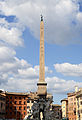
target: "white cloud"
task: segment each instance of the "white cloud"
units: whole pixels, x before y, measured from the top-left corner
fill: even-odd
[[[13,91],[19,91],[23,92],[32,91],[37,91],[37,84],[39,77],[38,79],[38,74],[36,72],[34,68],[30,67],[27,69],[20,69],[21,73],[20,71],[19,73],[9,77],[9,76],[4,75],[3,77],[7,78],[8,76],[8,81],[3,81],[0,85],[1,90],[3,88],[4,90]],[[48,87],[47,85],[48,92],[57,94],[68,94],[66,93],[74,91],[75,86],[78,85],[76,86],[80,87],[82,86],[82,82],[77,82],[73,80],[66,80],[56,77],[48,77],[44,79],[46,80]]]
[[[16,52],[11,48],[4,46],[0,46],[0,64],[2,64],[4,62],[8,62],[13,61],[13,58],[16,54]]]
[[[34,68],[28,63],[23,59],[21,59],[21,60],[16,57],[15,58],[15,53],[13,52],[16,52],[6,47],[3,47],[1,52],[0,54],[3,58],[0,58],[0,60],[2,63],[0,62],[0,89],[1,88],[3,89],[4,87],[4,90],[13,91],[21,91],[23,92],[27,90],[27,91],[31,90],[29,91],[33,90],[31,91],[35,90],[35,88],[36,82],[38,78],[38,74]],[[6,56],[2,53],[7,53]],[[4,59],[2,60],[1,59]]]
[[[8,82],[8,81],[12,76],[14,78],[19,72],[19,70],[26,69],[30,67],[31,67],[31,65],[27,63],[28,62],[23,59],[19,60],[16,56],[15,58],[16,53],[15,50],[14,50],[10,47],[11,48],[4,46],[1,47],[0,45],[0,84],[4,83],[4,84]]]
[[[69,76],[73,76],[82,77],[82,63],[80,64],[73,64],[67,63],[64,63],[60,64],[54,64],[54,66],[57,72],[59,72],[63,74],[64,75]]]
[[[29,67],[31,65],[29,64],[24,60],[19,60],[19,59],[15,57],[10,61],[2,63],[0,63],[1,67],[0,65],[0,72],[14,73],[16,73],[14,74],[18,73],[18,69],[25,69]]]
[[[15,56],[16,54],[14,50],[12,49],[10,49],[6,47],[2,47],[1,50],[2,48],[0,55],[3,58],[2,63],[0,61],[0,88],[5,90],[12,91],[19,91],[23,92],[30,91],[36,91],[37,89],[37,83],[39,79],[39,66],[37,65],[33,67],[23,59],[20,60],[16,57]],[[48,84],[48,91],[52,93],[56,93],[63,94],[63,93],[65,94],[70,91],[73,91],[75,86],[78,85],[79,87],[82,86],[82,83],[78,82],[76,82],[73,80],[67,80],[61,79],[57,77],[49,77],[45,78],[45,79]],[[45,70],[46,74],[52,73],[52,72],[46,65]],[[10,60],[7,59],[11,58],[10,59]],[[78,70],[79,69],[77,65]],[[61,70],[62,66],[60,69]],[[6,57],[5,55],[6,53]],[[1,61],[1,57],[0,59]],[[69,67],[70,69],[70,66]]]
[[[79,24],[82,24],[82,12],[79,12],[77,15],[77,19],[79,22]],[[81,25],[81,27],[82,27],[82,26]]]
[[[28,62],[23,59],[21,59],[21,60],[16,57],[16,53],[13,49],[3,46],[1,47],[0,48],[0,57],[1,55],[0,60],[0,88],[5,90],[12,91],[20,91],[24,92],[29,91],[36,91],[37,89],[37,83],[39,79],[39,66],[37,65],[33,67]],[[82,86],[82,83],[78,82],[76,82],[73,80],[67,80],[61,79],[57,77],[49,77],[45,78],[45,79],[48,84],[48,91],[54,93],[61,93],[61,94],[65,93],[65,94],[70,91],[73,90],[75,85]],[[57,67],[57,64],[56,66],[61,72],[62,68],[64,73],[65,70],[65,72],[67,71],[71,71],[71,73],[77,75],[77,73],[73,73],[73,69],[74,70],[77,68],[76,72],[77,70],[81,71],[81,66],[82,66],[81,64],[77,65],[71,65],[67,63],[64,64],[60,66],[62,67],[60,67],[59,63]],[[45,69],[45,73],[51,74],[52,72],[46,65]],[[75,68],[72,68],[73,67]]]
[[[46,80],[48,84],[48,90],[52,92],[50,93],[55,93],[64,94],[68,94],[66,93],[74,91],[75,86],[78,85],[76,86],[81,87],[82,86],[82,82],[77,82],[73,80],[66,80],[56,77],[50,77],[52,78],[47,77]]]
[[[28,0],[20,0],[20,2],[17,1],[19,0],[13,0],[15,1],[9,0],[5,0],[7,1],[1,2],[0,6],[2,13],[8,16],[9,15],[14,15],[19,19],[19,23],[25,25],[23,26],[27,26],[29,28],[33,35],[39,39],[39,22],[40,14],[43,13],[45,20],[43,21],[47,22],[45,24],[45,38],[48,42],[52,43],[61,44],[70,44],[81,43],[81,39],[82,39],[81,35],[82,31],[81,16],[81,12],[79,10],[79,5],[77,0],[58,0],[52,0],[47,2],[47,0]]]
[[[0,41],[6,44],[12,45],[15,46],[22,46],[23,45],[23,41],[21,36],[22,36],[21,30],[20,32],[17,28],[12,27],[14,28],[12,28],[8,29],[4,27],[1,27],[0,25]]]
[[[18,77],[24,78],[28,79],[27,78],[33,79],[36,78],[37,79],[38,78],[38,74],[35,70],[34,68],[30,67],[31,68],[23,69],[19,69],[18,72]]]
[[[32,79],[34,80],[28,79],[26,79],[22,78],[24,79],[21,78],[17,79],[19,78],[15,79],[17,78],[11,78],[7,80],[9,81],[8,82],[0,84],[0,88],[5,88],[3,89],[8,91],[12,91],[16,92],[14,91],[19,92],[23,92],[32,91],[36,91],[37,89],[37,85],[36,87],[37,81],[36,83],[37,79]]]
[[[3,47],[0,47],[0,57],[1,55],[0,60],[0,88],[4,89],[3,88],[5,89],[3,90],[14,91],[21,91],[23,92],[27,90],[27,91],[36,90],[36,86],[39,78],[39,66],[37,65],[33,67],[28,62],[23,59],[21,59],[21,60],[16,57],[16,53],[15,50],[14,50],[11,48],[5,46],[1,46]],[[51,73],[51,69],[50,71],[49,69],[46,65],[45,70],[46,73]]]
[[[39,39],[39,32],[40,22],[39,20],[41,12],[43,14],[46,22],[44,22],[45,24],[45,37],[46,41],[51,43],[62,44],[77,43],[78,41],[81,43],[82,24],[81,17],[82,19],[82,14],[79,10],[79,7],[76,1],[74,2],[71,0],[48,0],[50,1],[44,0],[19,0],[21,1],[15,0],[6,0],[4,1],[0,1],[0,14],[7,16],[11,16],[14,15],[17,19],[17,21],[14,21],[10,23],[4,18],[0,18],[0,88],[1,88],[5,90],[14,91],[14,90],[18,91],[35,90],[36,88],[36,84],[39,78],[39,67],[38,65],[33,67],[28,62],[23,59],[19,60],[16,56],[16,52],[14,49],[14,47],[22,46],[23,46],[23,41],[22,36],[23,32],[25,29],[25,27],[29,27],[30,31],[35,37]],[[49,90],[56,93],[65,93],[69,91],[74,88],[75,85],[81,86],[82,84],[82,83],[78,82],[76,82],[73,80],[68,80],[68,81],[55,77],[47,77],[46,80],[48,83],[48,90]],[[63,64],[57,64],[55,65],[55,69],[59,72],[63,73],[64,75],[77,76],[82,76],[82,69],[81,71],[82,64],[77,65],[67,64],[69,63],[65,63]],[[52,73],[52,69],[51,71],[46,65],[45,69],[45,73]]]
[[[27,67],[21,66],[20,61],[19,61],[18,65],[15,61],[14,65],[12,62],[12,67],[10,63],[8,66],[9,68],[6,67],[7,72],[7,76],[8,75],[7,77],[5,74],[6,71],[3,71],[4,75],[3,73],[4,80],[2,79],[2,75],[0,75],[0,88],[4,88],[4,90],[13,91],[22,91],[22,92],[26,91],[24,92],[29,91],[37,91],[37,83],[39,79],[39,71],[37,66],[34,67],[34,68],[31,66],[28,67],[27,65]],[[50,71],[45,71],[48,72]],[[20,63],[20,67],[19,65]]]

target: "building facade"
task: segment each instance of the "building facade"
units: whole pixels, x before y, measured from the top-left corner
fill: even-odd
[[[62,118],[68,118],[68,99],[63,99],[62,101],[61,99],[62,107]]]
[[[55,119],[57,120],[61,120],[62,116],[61,107],[61,105],[56,104],[52,104],[52,110],[54,114],[53,114]]]
[[[0,119],[5,119],[5,115],[6,109],[5,110],[6,103],[6,99],[5,92],[1,90],[0,91]]]
[[[68,116],[69,120],[76,120],[76,92],[72,92],[74,93],[70,93],[66,94],[68,95]]]
[[[82,88],[80,89],[79,90],[76,95],[76,99],[77,103],[76,112],[77,120],[82,120]]]
[[[18,93],[6,92],[6,113],[5,118],[8,119],[12,119],[21,120],[19,119],[23,120],[24,118],[27,114],[27,102],[28,94],[26,93]]]
[[[26,114],[25,118],[29,118],[27,117],[30,116],[32,112],[32,108],[34,101],[34,100],[37,95],[37,93],[35,92],[31,92],[28,94],[27,105],[27,116]]]

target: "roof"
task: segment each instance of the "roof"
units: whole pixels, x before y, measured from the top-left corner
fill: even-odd
[[[75,96],[76,94],[76,92],[71,92],[73,93],[67,93],[68,97]]]
[[[27,97],[28,93],[23,93],[11,92],[6,92],[6,95],[26,95]]]
[[[57,104],[52,104],[52,106],[56,106],[61,107],[61,105]]]
[[[1,92],[3,93],[0,93],[0,97],[1,96],[5,97],[6,96],[5,93]]]
[[[67,100],[69,99],[65,98],[61,100],[61,102],[64,101],[69,101]]]
[[[30,100],[31,99],[35,99],[33,98],[37,97],[37,92],[30,92],[28,96]]]

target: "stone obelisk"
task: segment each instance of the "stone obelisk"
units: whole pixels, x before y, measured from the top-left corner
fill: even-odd
[[[41,15],[40,29],[40,60],[39,73],[39,82],[37,83],[38,89],[37,94],[38,92],[38,96],[46,96],[47,94],[47,86],[46,88],[47,84],[45,81],[45,68],[44,55],[44,27],[43,16]]]
[[[50,110],[52,101],[52,94],[51,96],[48,92],[47,94],[47,83],[45,81],[45,69],[44,54],[44,27],[43,16],[41,15],[40,30],[40,59],[39,74],[39,80],[37,84],[38,88],[37,92],[37,96],[36,96],[34,101],[35,101],[32,107],[32,112],[33,110],[32,114],[33,118],[32,120],[52,120],[51,117],[52,115]]]

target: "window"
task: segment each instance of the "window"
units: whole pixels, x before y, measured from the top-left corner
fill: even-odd
[[[65,101],[62,103],[65,104]]]
[[[30,103],[29,99],[28,101],[27,99],[27,103]]]
[[[31,97],[28,97],[28,99],[31,99]]]
[[[25,101],[25,96],[24,99]]]
[[[10,112],[10,115],[12,115],[12,112]]]
[[[70,98],[71,102],[73,99],[74,98]]]
[[[73,103],[70,104],[73,105]]]
[[[21,110],[21,106],[20,105],[19,110]]]
[[[16,106],[15,109],[16,111]]]
[[[12,99],[12,96],[10,96],[10,99]]]
[[[21,104],[21,101],[19,101],[19,104]]]
[[[24,106],[26,104],[25,100],[24,102]]]
[[[16,99],[17,99],[16,95],[15,98]]]
[[[3,105],[2,101],[1,104],[1,110],[3,106]]]
[[[12,104],[12,101],[10,101],[10,104]]]
[[[12,110],[12,107],[9,108]]]
[[[3,102],[4,101],[7,99],[3,98]]]
[[[80,97],[80,100],[82,100],[82,97]]]
[[[20,115],[21,115],[20,111],[19,114]]]
[[[5,97],[8,99],[8,96]]]
[[[16,112],[13,113],[16,115]]]
[[[24,114],[25,116],[25,111]]]
[[[21,97],[18,98],[21,99]]]
[[[31,107],[29,106],[27,106],[27,109]]]
[[[74,105],[76,105],[76,102],[74,102]]]
[[[6,109],[9,109],[9,106],[6,106]]]
[[[82,101],[80,103],[82,106]]]
[[[24,111],[26,108],[27,107],[24,107]]]
[[[7,105],[9,103],[9,99],[7,99],[6,102]]]
[[[34,102],[32,99],[32,104]]]
[[[15,105],[17,102],[18,101],[15,101]]]
[[[73,99],[76,101],[76,98]]]
[[[74,108],[74,115],[76,115],[76,108]]]

